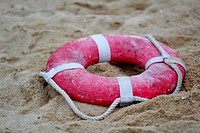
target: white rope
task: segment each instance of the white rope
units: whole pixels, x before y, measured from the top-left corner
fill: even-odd
[[[180,70],[176,64],[173,63],[177,63],[181,65],[185,70],[185,65],[183,64],[184,63],[176,60],[172,57],[170,57],[170,56],[153,37],[154,36],[148,35],[147,36],[147,37],[154,45],[159,51],[162,55],[164,63],[165,63],[171,67],[176,73],[178,78],[177,77],[177,82],[175,90],[174,89],[173,94],[175,94],[179,92],[181,88],[182,84],[183,76]]]
[[[116,98],[114,101],[107,110],[107,111],[102,114],[103,115],[95,116],[89,116],[79,110],[74,103],[67,93],[63,90],[55,83],[53,79],[50,78],[49,80],[49,77],[47,82],[61,94],[67,102],[71,108],[74,112],[76,114],[83,119],[88,120],[94,120],[98,121],[103,119],[109,115],[120,102],[120,98]],[[40,76],[44,77],[46,76],[45,73],[46,72],[40,72],[39,74]],[[45,78],[43,79],[47,80]]]
[[[161,54],[163,58],[169,58],[170,56],[162,47],[155,39],[153,36],[149,35],[147,35],[147,38],[151,41]]]
[[[107,111],[102,114],[103,115],[95,116],[89,116],[79,110],[74,103],[67,93],[58,86],[54,81],[55,80],[49,79],[49,84],[54,88],[62,95],[69,105],[74,112],[76,114],[83,119],[88,120],[101,120],[108,116],[113,110],[120,102],[120,98],[116,98],[115,100],[107,110]],[[39,75],[44,77],[43,73],[39,73],[41,74]]]
[[[84,113],[78,109],[72,100],[67,93],[63,90],[55,83],[53,79],[49,79],[48,82],[52,87],[56,89],[56,91],[60,93],[64,98],[67,102],[72,110],[73,110],[75,114],[79,116],[81,118],[87,120],[94,120],[98,121],[103,119],[109,115],[110,114],[111,114],[114,109],[121,101],[121,99],[120,98],[116,98],[107,110],[102,114],[98,116],[89,116]],[[132,99],[133,97],[132,101],[145,101],[149,99],[139,97],[137,96],[133,96]],[[39,75],[44,77],[43,73],[42,71]]]
[[[140,97],[138,96],[133,96],[132,99],[133,97],[132,101],[141,102],[143,102],[148,100],[150,99]]]
[[[175,94],[179,92],[181,88],[182,84],[183,77],[181,72],[177,65],[174,64],[173,61],[172,61],[169,59],[165,59],[164,62],[173,68],[177,75],[178,76],[177,83],[175,90],[174,89],[173,94]]]

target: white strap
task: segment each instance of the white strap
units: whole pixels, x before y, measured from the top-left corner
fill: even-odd
[[[120,95],[121,103],[127,103],[132,102],[133,98],[133,94],[132,85],[130,78],[131,77],[117,77],[120,90]]]
[[[159,57],[155,57],[151,58],[147,63],[146,62],[145,69],[149,69],[147,68],[154,63],[161,62],[163,62],[163,57],[161,56],[157,56]]]
[[[110,46],[106,38],[101,34],[95,34],[97,35],[92,35],[90,36],[96,44],[98,48],[99,56],[99,62],[105,62],[110,61],[111,57]]]
[[[84,69],[84,68],[81,64],[77,63],[68,63],[64,64],[57,66],[53,68],[48,72],[40,72],[40,75],[43,76],[46,81],[49,82],[49,78],[50,80],[55,75],[60,72],[64,70],[74,69],[75,68],[79,68]]]

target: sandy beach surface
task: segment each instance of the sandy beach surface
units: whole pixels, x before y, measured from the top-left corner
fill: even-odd
[[[107,133],[150,133],[154,132],[169,133],[200,133],[200,0],[153,0],[149,1],[143,0],[104,0],[100,1],[96,0],[26,0],[1,0],[0,3],[0,132],[5,133],[39,132],[76,133],[104,132]],[[98,33],[127,34],[142,36],[147,34],[151,34],[158,40],[173,48],[180,56],[184,61],[187,67],[187,73],[183,83],[181,92],[175,95],[165,95],[159,96],[148,101],[136,104],[123,108],[116,108],[113,113],[101,121],[93,121],[83,120],[74,114],[62,96],[58,93],[40,77],[38,75],[39,71],[44,71],[48,57],[63,43],[92,34]],[[118,76],[135,74],[141,70],[132,65],[126,64],[117,64],[101,63],[89,67],[87,70],[95,74],[106,76]],[[107,108],[78,102],[74,102],[78,107],[89,115],[97,115],[103,113]]]

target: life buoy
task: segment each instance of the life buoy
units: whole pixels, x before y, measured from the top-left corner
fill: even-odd
[[[51,79],[61,88],[73,99],[77,101],[93,104],[105,106],[109,106],[115,99],[120,97],[122,103],[128,103],[133,101],[134,97],[138,97],[146,99],[150,99],[155,97],[159,95],[172,93],[177,85],[177,81],[178,77],[176,71],[170,66],[163,62],[164,58],[173,59],[174,64],[179,68],[181,76],[182,74],[181,81],[184,77],[185,73],[185,67],[176,52],[169,47],[162,43],[158,43],[167,54],[165,58],[155,46],[153,41],[147,38],[129,35],[122,35],[100,34],[96,34],[98,35],[93,35],[69,42],[60,47],[55,51],[52,54],[49,58],[46,67],[46,72],[42,74],[47,82]],[[108,62],[126,62],[138,65],[146,69],[144,72],[138,75],[134,75],[130,77],[105,77],[92,74],[84,69],[93,64],[100,62]]]

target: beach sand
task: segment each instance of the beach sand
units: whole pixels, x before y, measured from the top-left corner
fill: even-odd
[[[12,132],[16,133],[27,132],[50,132],[65,133],[63,132],[76,133],[102,132],[111,133],[148,133],[155,132],[178,133],[200,133],[200,0],[153,0],[149,1],[143,0],[118,0],[114,1],[108,0],[97,1],[89,0],[65,0],[40,0],[2,0],[0,3],[0,132]],[[183,83],[181,92],[175,95],[165,95],[159,96],[148,101],[121,108],[116,108],[113,113],[101,121],[93,121],[83,120],[74,114],[62,96],[46,83],[43,78],[39,77],[38,73],[45,70],[46,62],[51,53],[59,47],[63,43],[92,34],[98,33],[127,34],[142,36],[147,34],[151,34],[158,40],[175,49],[187,66],[187,73]],[[131,75],[142,71],[141,69],[129,64],[117,64],[101,63],[89,67],[87,70],[95,74],[106,76],[114,76]],[[89,115],[97,115],[102,113],[108,108],[77,102],[75,102],[78,108]]]

